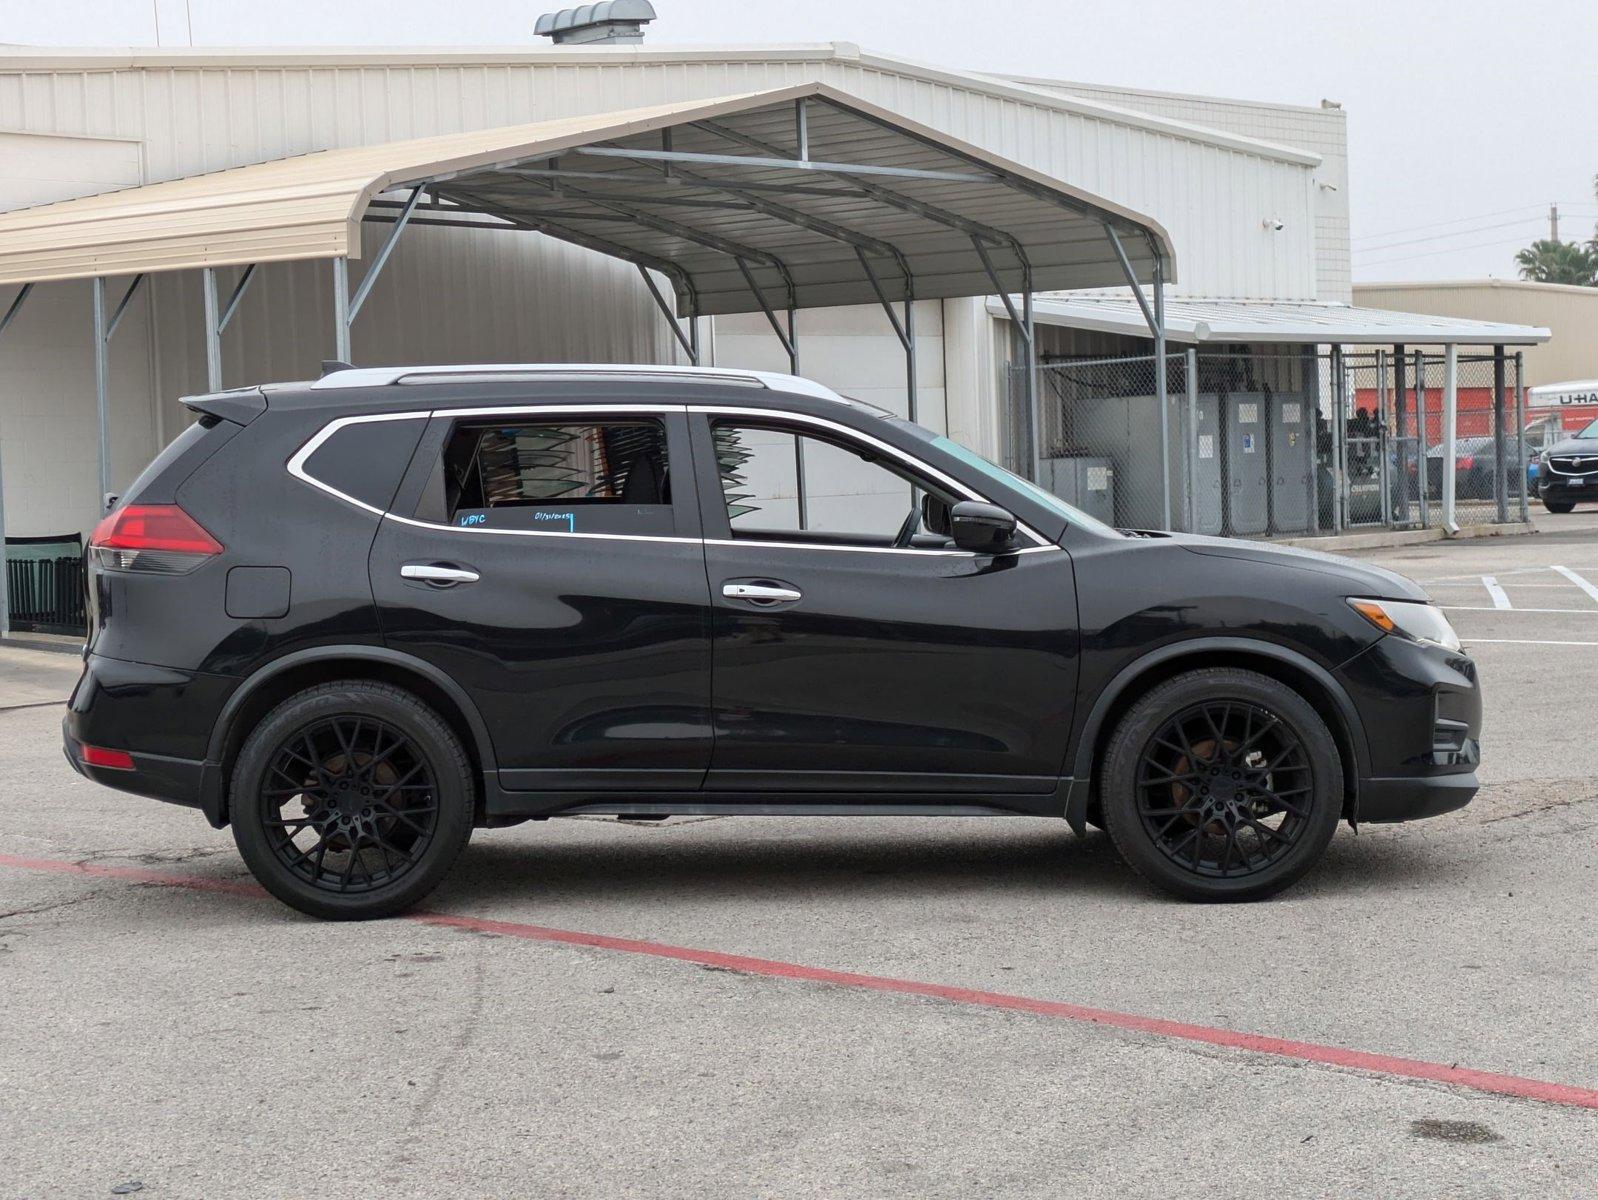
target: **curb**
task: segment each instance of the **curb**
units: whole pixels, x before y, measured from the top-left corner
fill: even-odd
[[[1440,541],[1449,541],[1485,537],[1514,536],[1536,534],[1537,528],[1529,522],[1464,526],[1451,536],[1440,528],[1405,530],[1386,530],[1362,533],[1271,540],[1271,544],[1333,552],[1396,547]]]

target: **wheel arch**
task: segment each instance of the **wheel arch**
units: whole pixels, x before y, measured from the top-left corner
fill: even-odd
[[[1090,804],[1097,801],[1100,768],[1108,741],[1121,718],[1141,696],[1164,681],[1191,670],[1221,666],[1254,670],[1291,687],[1316,709],[1331,731],[1344,767],[1344,815],[1357,814],[1358,779],[1369,773],[1369,758],[1363,723],[1349,694],[1329,671],[1295,650],[1270,642],[1247,638],[1201,638],[1166,645],[1149,652],[1118,672],[1097,696],[1080,732],[1073,764],[1073,778],[1088,785],[1073,787],[1066,815],[1075,828],[1082,828]]]
[[[206,780],[202,807],[213,825],[219,828],[228,823],[227,796],[234,763],[250,730],[275,706],[293,694],[319,684],[345,679],[379,681],[410,691],[434,709],[463,742],[477,782],[477,821],[483,822],[486,799],[498,790],[497,762],[486,723],[469,695],[442,671],[417,657],[384,647],[339,645],[297,651],[272,661],[250,676],[228,699],[213,728],[206,755]]]

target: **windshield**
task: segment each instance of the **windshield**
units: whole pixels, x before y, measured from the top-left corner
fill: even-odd
[[[1587,425],[1578,433],[1575,436],[1580,439],[1598,440],[1598,418]]]
[[[933,436],[933,444],[978,471],[991,480],[1022,492],[1030,498],[1042,504],[1075,527],[1110,536],[1122,536],[1119,532],[1020,476],[993,463],[962,445],[944,436]]]

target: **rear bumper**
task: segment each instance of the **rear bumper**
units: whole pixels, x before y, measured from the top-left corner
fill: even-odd
[[[63,748],[69,764],[80,774],[110,788],[201,810],[214,827],[223,826],[224,795],[220,765],[204,761],[205,748],[219,712],[237,679],[89,655],[62,722]],[[84,744],[129,753],[133,769],[109,768],[84,764],[82,750]]]

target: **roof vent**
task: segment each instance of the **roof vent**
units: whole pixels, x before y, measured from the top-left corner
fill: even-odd
[[[536,20],[535,33],[540,36],[549,36],[556,45],[574,44],[626,44],[643,42],[643,26],[657,18],[650,0],[601,0],[601,1],[542,15]]]

